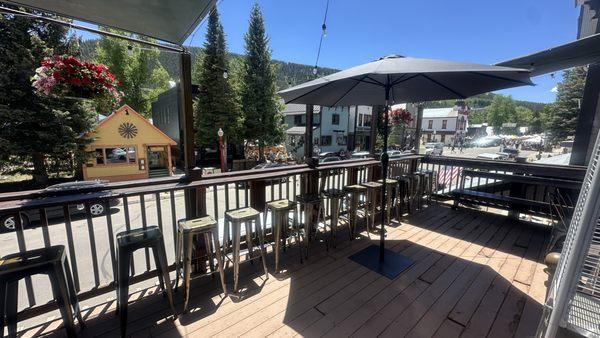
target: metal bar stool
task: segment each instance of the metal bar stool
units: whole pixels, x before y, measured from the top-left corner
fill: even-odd
[[[305,194],[303,195],[297,195],[295,199],[300,209],[299,215],[303,215],[304,222],[298,226],[300,227],[304,226],[304,237],[302,240],[305,250],[306,258],[308,258],[308,253],[310,245],[316,238],[319,233],[318,228],[321,221],[324,217],[322,217],[324,209],[323,204],[323,200],[320,194]],[[316,217],[314,213],[315,208],[317,210]],[[326,250],[328,246],[326,242]]]
[[[432,204],[431,203],[432,196],[435,191],[437,191],[437,177],[435,172],[431,170],[420,170],[419,172],[425,175],[424,178],[425,178],[424,187],[424,194],[426,195],[428,204]]]
[[[414,173],[415,177],[417,177],[416,191],[417,205],[419,211],[423,208],[424,203],[423,199],[426,193],[426,188],[429,176],[421,171],[418,171]]]
[[[365,195],[367,191],[367,188],[363,186],[356,184],[358,185],[351,185],[344,188],[348,202],[348,207],[347,214],[349,229],[350,236],[350,240],[353,240],[355,238],[358,218],[358,211],[360,203],[361,196]]]
[[[175,291],[177,291],[181,268],[183,268],[184,294],[184,312],[187,312],[190,291],[191,267],[194,237],[202,235],[205,243],[206,252],[209,263],[211,274],[215,272],[213,260],[213,247],[217,259],[218,271],[220,276],[223,293],[227,295],[224,271],[224,263],[221,252],[221,248],[218,235],[218,222],[209,216],[205,216],[196,219],[188,220],[183,219],[178,221],[178,226],[176,254],[176,274]],[[183,265],[181,262],[183,257]]]
[[[375,230],[375,215],[377,211],[377,200],[383,186],[381,183],[375,182],[365,182],[361,184],[361,185],[367,188],[367,199],[366,203],[367,205],[366,209],[367,213],[367,233],[370,238],[370,232]]]
[[[53,294],[58,304],[68,337],[77,337],[74,319],[74,313],[82,329],[85,325],[82,318],[79,304],[64,246],[58,245],[4,256],[0,261],[0,334],[3,334],[5,313],[9,337],[17,337],[18,280],[37,274],[47,274],[50,278]]]
[[[410,194],[412,190],[412,180],[409,176],[404,174],[396,178],[398,181],[398,186],[399,190],[398,194],[399,202],[400,215],[403,215],[405,210],[410,214],[412,213],[411,206],[411,198]]]
[[[149,226],[146,228],[141,228],[123,231],[116,235],[117,241],[117,258],[118,272],[116,281],[117,287],[117,312],[120,317],[121,335],[126,336],[127,315],[129,280],[129,274],[134,252],[139,249],[148,248],[152,249],[158,274],[161,290],[166,293],[170,307],[175,317],[177,317],[173,302],[172,290],[162,232],[157,226]]]
[[[228,243],[229,233],[229,224],[231,223],[232,230],[231,231],[233,239],[233,257],[232,257],[234,268],[234,285],[233,292],[237,294],[238,290],[239,273],[240,255],[241,227],[243,223],[245,226],[246,245],[248,250],[248,259],[253,260],[261,257],[265,274],[265,278],[268,279],[268,272],[266,263],[264,241],[264,236],[261,224],[261,219],[260,214],[257,210],[247,207],[225,212],[225,227],[224,232],[225,242]],[[252,227],[253,222],[255,223],[256,231],[259,243],[259,247],[260,255],[255,257],[253,248]],[[229,251],[229,243],[224,246],[224,251],[227,259],[229,259],[227,255]]]
[[[269,211],[271,212],[271,225],[274,235],[275,270],[276,272],[280,272],[279,266],[281,251],[281,242],[284,241],[283,250],[285,251],[286,246],[285,242],[289,239],[288,232],[290,230],[289,219],[289,213],[293,212],[293,221],[291,230],[294,234],[298,246],[300,250],[300,259],[302,264],[302,254],[303,256],[302,245],[300,241],[299,226],[297,215],[297,203],[286,199],[272,201],[266,204],[266,209],[264,215],[266,225],[266,218]]]
[[[394,209],[396,214],[396,220],[400,220],[400,215],[398,206],[399,194],[399,184],[398,180],[390,178],[386,178],[386,223],[389,224],[391,223],[391,210]],[[376,182],[383,184],[383,179],[381,179]]]
[[[345,195],[344,191],[336,188],[332,188],[330,189],[325,189],[322,193],[323,197],[329,200],[330,234],[329,238],[330,244],[334,249],[336,246],[336,235],[342,201]]]

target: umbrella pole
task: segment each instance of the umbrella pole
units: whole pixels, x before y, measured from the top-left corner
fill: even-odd
[[[386,210],[387,205],[386,200],[386,192],[387,188],[386,183],[388,168],[389,158],[387,153],[388,141],[389,106],[389,94],[390,92],[389,77],[385,87],[385,108],[383,142],[383,148],[381,158],[381,166],[383,185],[381,192],[381,221],[380,240],[379,261],[383,263],[385,255],[385,232]]]

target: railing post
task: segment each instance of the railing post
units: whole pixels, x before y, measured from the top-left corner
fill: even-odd
[[[347,179],[346,184],[347,186],[354,185],[358,183],[358,179],[359,167],[352,167],[347,169]]]

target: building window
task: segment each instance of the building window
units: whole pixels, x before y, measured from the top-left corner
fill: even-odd
[[[295,115],[294,118],[294,124],[295,126],[299,126],[303,125],[302,120],[302,115]]]
[[[345,145],[343,146],[347,145],[347,136],[337,136],[336,139],[337,145]]]
[[[95,150],[96,164],[104,164],[108,165],[115,164],[119,164],[136,163],[136,148],[132,146],[127,146],[123,147],[97,148]]]
[[[105,163],[104,158],[104,150],[101,148],[97,149],[95,149],[96,164],[103,164]]]
[[[321,145],[324,146],[330,146],[332,142],[332,137],[331,135],[327,135],[325,136],[321,136]]]
[[[371,125],[371,120],[372,116],[370,115],[365,115],[367,114],[363,115],[364,119],[363,120],[363,126],[366,127],[370,127]]]
[[[446,129],[447,127],[447,120],[442,120],[442,129]]]
[[[441,142],[445,142],[445,136],[447,135],[443,134],[441,136]]]
[[[433,129],[433,120],[429,120],[428,123],[428,129]]]
[[[332,125],[339,125],[340,119],[340,115],[338,114],[332,114]]]

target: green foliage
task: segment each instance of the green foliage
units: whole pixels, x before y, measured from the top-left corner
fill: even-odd
[[[511,97],[502,95],[498,95],[493,98],[491,105],[487,109],[487,119],[489,124],[493,127],[496,133],[500,133],[501,129],[503,123],[512,122],[511,119],[516,116],[516,106],[514,102]]]
[[[472,110],[469,116],[468,120],[470,124],[478,124],[487,123],[487,111],[484,109],[475,109],[477,110]]]
[[[569,136],[574,135],[577,125],[580,110],[579,105],[582,98],[587,74],[587,69],[583,67],[576,67],[563,72],[563,81],[556,86],[558,90],[555,102],[553,106],[553,112],[549,120],[548,128],[554,141],[562,140]]]
[[[241,116],[235,92],[228,78],[224,78],[223,73],[230,68],[227,58],[225,39],[223,29],[219,21],[218,11],[214,10],[209,17],[203,57],[196,60],[196,75],[200,93],[194,107],[195,117],[195,132],[196,144],[197,148],[213,147],[218,139],[217,130],[222,127],[226,140],[234,142],[241,140],[240,128],[241,124]]]
[[[489,106],[492,102],[495,97],[502,94],[488,93],[484,93],[466,99],[465,101],[468,106],[472,108],[485,108]],[[542,110],[549,104],[526,101],[515,100],[515,104],[521,106],[525,107],[535,112]],[[424,105],[425,108],[437,108],[450,107],[455,104],[455,100],[441,100],[439,101],[433,101],[425,102]]]
[[[528,130],[532,133],[541,133],[547,130],[549,121],[550,115],[552,111],[552,105],[547,105],[543,110],[539,111],[532,111],[532,117],[531,121],[529,125],[530,129]]]
[[[515,122],[519,126],[529,126],[533,118],[533,111],[530,109],[523,106],[517,106],[516,108],[515,117],[511,119],[511,122]]]
[[[252,8],[248,31],[245,35],[245,44],[246,54],[243,67],[243,81],[241,87],[241,100],[244,117],[244,131],[246,139],[258,141],[260,160],[264,159],[264,147],[268,145],[274,145],[283,141],[284,131],[282,123],[283,117],[277,94],[274,67],[271,63],[271,57],[268,45],[268,38],[265,31],[263,17],[257,4]]]
[[[121,103],[130,105],[133,109],[147,117],[151,116],[151,104],[157,97],[162,92],[168,89],[170,77],[166,70],[163,67],[159,60],[160,53],[158,49],[131,43],[125,40],[104,36],[98,42],[96,46],[96,58],[98,62],[104,63],[122,84],[120,89],[125,95]],[[117,32],[115,29],[103,29],[108,31]],[[105,114],[109,114],[111,111],[101,111]],[[121,35],[126,33],[119,32]]]
[[[80,167],[74,159],[81,158],[87,140],[78,137],[92,128],[95,115],[94,110],[79,101],[37,96],[31,84],[31,79],[43,58],[56,54],[76,54],[74,38],[66,36],[68,31],[66,27],[34,20],[18,16],[2,15],[0,19],[0,64],[0,136],[0,168],[4,170],[14,168],[28,162],[33,163],[33,179],[40,184],[48,180],[49,169],[57,172],[66,170],[73,171]]]

